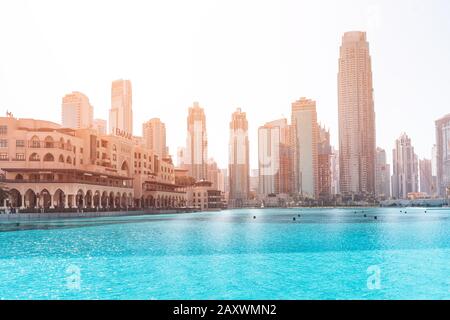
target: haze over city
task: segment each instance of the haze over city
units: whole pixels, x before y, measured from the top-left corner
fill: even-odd
[[[16,117],[44,119],[61,122],[61,98],[70,91],[80,91],[86,94],[94,108],[95,118],[108,119],[111,80],[120,78],[131,79],[133,83],[134,134],[141,134],[141,122],[157,116],[166,123],[168,144],[171,154],[175,155],[177,146],[185,146],[186,114],[193,101],[199,101],[206,113],[209,144],[208,155],[215,158],[221,168],[227,166],[229,132],[228,128],[232,113],[238,106],[246,113],[249,121],[250,157],[251,167],[257,169],[257,128],[266,122],[284,116],[290,118],[291,103],[304,96],[317,101],[318,121],[331,130],[332,145],[337,145],[337,76],[339,49],[343,32],[354,30],[366,30],[371,49],[377,131],[377,145],[385,149],[390,160],[395,139],[404,131],[408,133],[420,158],[430,158],[435,138],[434,121],[448,113],[450,74],[450,45],[444,39],[450,38],[448,14],[450,10],[449,1],[244,1],[167,1],[163,3],[150,3],[144,1],[1,1],[0,6],[0,21],[2,49],[0,55],[0,109],[12,111]]]

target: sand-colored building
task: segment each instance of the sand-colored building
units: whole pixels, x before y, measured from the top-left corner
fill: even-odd
[[[29,119],[19,119],[12,117],[0,117],[0,168],[4,184],[8,190],[9,198],[4,201],[3,206],[31,210],[42,209],[94,209],[101,210],[131,208],[160,208],[179,207],[185,205],[185,193],[176,191],[174,167],[170,159],[160,159],[153,151],[135,143],[128,135],[103,135],[94,129],[69,129],[48,121]]]

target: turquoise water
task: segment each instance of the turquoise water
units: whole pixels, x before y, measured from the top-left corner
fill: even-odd
[[[62,220],[31,222],[0,222],[0,299],[450,299],[450,213],[448,209],[406,209],[407,214],[395,209],[354,209],[291,209],[241,210],[194,214]]]

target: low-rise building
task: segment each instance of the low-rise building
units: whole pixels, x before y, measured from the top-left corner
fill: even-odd
[[[9,197],[3,199],[3,206],[32,211],[38,209],[87,209],[104,210],[136,208],[169,208],[185,206],[186,200],[185,193],[178,191],[175,182],[174,166],[169,158],[160,160],[152,151],[136,143],[128,136],[108,135],[100,134],[98,130],[90,128],[82,129],[69,129],[48,121],[29,119],[19,119],[11,117],[0,117],[0,168],[3,182],[8,191]]]

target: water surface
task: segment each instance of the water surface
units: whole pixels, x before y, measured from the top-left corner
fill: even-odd
[[[293,209],[231,210],[222,212],[148,216],[0,222],[0,299],[450,299],[450,213],[448,209],[377,209]]]

